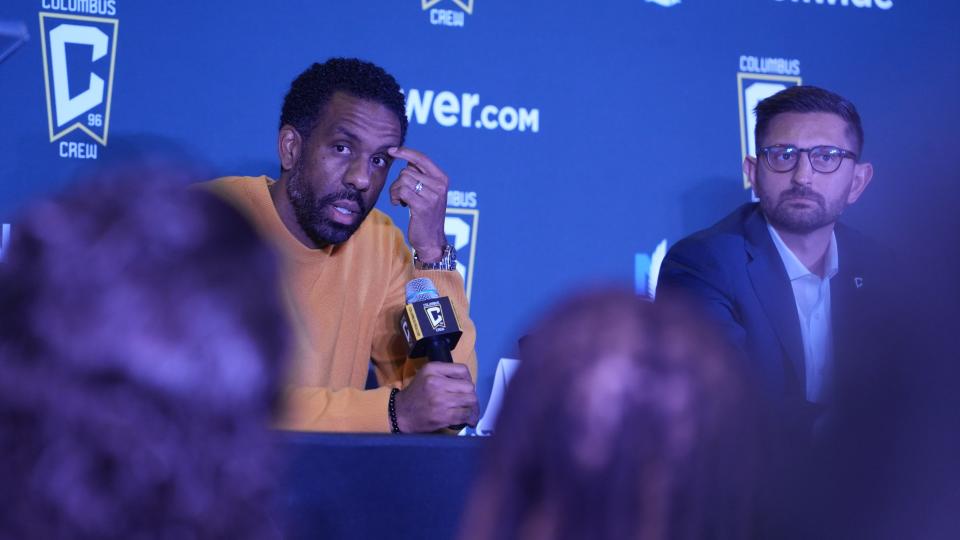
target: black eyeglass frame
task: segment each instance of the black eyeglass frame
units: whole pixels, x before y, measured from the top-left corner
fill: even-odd
[[[795,160],[790,168],[783,170],[774,167],[770,160],[770,151],[776,149],[792,150],[798,153],[806,153],[811,166],[815,171],[826,174],[830,174],[837,171],[842,164],[844,158],[852,159],[856,164],[859,159],[857,154],[851,151],[838,147],[830,145],[820,145],[808,148],[801,148],[791,145],[786,145],[778,144],[769,146],[758,148],[758,154],[763,153],[767,166],[773,171],[782,173],[794,171],[800,162],[799,158]],[[836,167],[831,170],[822,170],[814,163],[813,154],[816,151],[822,151],[822,149],[829,149],[828,152],[834,150],[838,151],[841,158],[837,163]]]

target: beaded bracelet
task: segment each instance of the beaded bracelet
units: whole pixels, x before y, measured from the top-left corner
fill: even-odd
[[[391,425],[391,432],[395,434],[401,433],[398,423],[396,412],[396,406],[395,399],[400,390],[396,388],[392,388],[389,398],[388,407],[389,418]]]

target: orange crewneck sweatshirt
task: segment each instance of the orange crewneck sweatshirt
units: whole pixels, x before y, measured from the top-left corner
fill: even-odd
[[[450,298],[464,333],[453,354],[454,361],[467,365],[476,381],[475,328],[468,316],[468,305],[461,276],[457,271],[416,270],[402,233],[385,214],[374,208],[351,238],[341,245],[312,250],[298,241],[287,229],[278,215],[268,189],[273,181],[266,177],[225,177],[207,183],[203,186],[224,198],[244,214],[275,248],[281,257],[284,279],[280,286],[288,308],[293,340],[292,355],[288,364],[288,383],[285,389],[285,411],[279,426],[284,429],[325,431],[390,432],[387,405],[391,387],[404,388],[423,361],[406,359],[406,345],[397,327],[405,303],[404,284],[417,277],[428,277],[435,283],[440,294]],[[369,363],[372,358],[380,385],[377,390],[364,390]]]

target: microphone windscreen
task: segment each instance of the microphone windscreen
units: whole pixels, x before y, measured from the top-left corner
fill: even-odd
[[[440,296],[433,282],[428,278],[417,278],[408,282],[405,289],[406,295],[406,303],[409,304],[416,302],[438,298]]]

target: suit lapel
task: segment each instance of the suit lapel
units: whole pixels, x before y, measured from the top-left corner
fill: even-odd
[[[793,292],[786,270],[766,227],[766,223],[758,207],[745,220],[745,247],[750,257],[747,270],[755,292],[775,332],[800,384],[801,392],[805,390],[805,365],[800,324]]]
[[[848,236],[844,233],[844,229],[838,224],[836,231],[839,259],[839,267],[837,275],[831,281],[831,323],[833,331],[834,357],[837,368],[842,369],[853,351],[849,348],[857,346],[857,339],[852,335],[857,319],[851,315],[864,311],[856,306],[864,292],[876,284],[870,283],[864,278],[859,258],[855,256],[855,246],[850,245]]]

